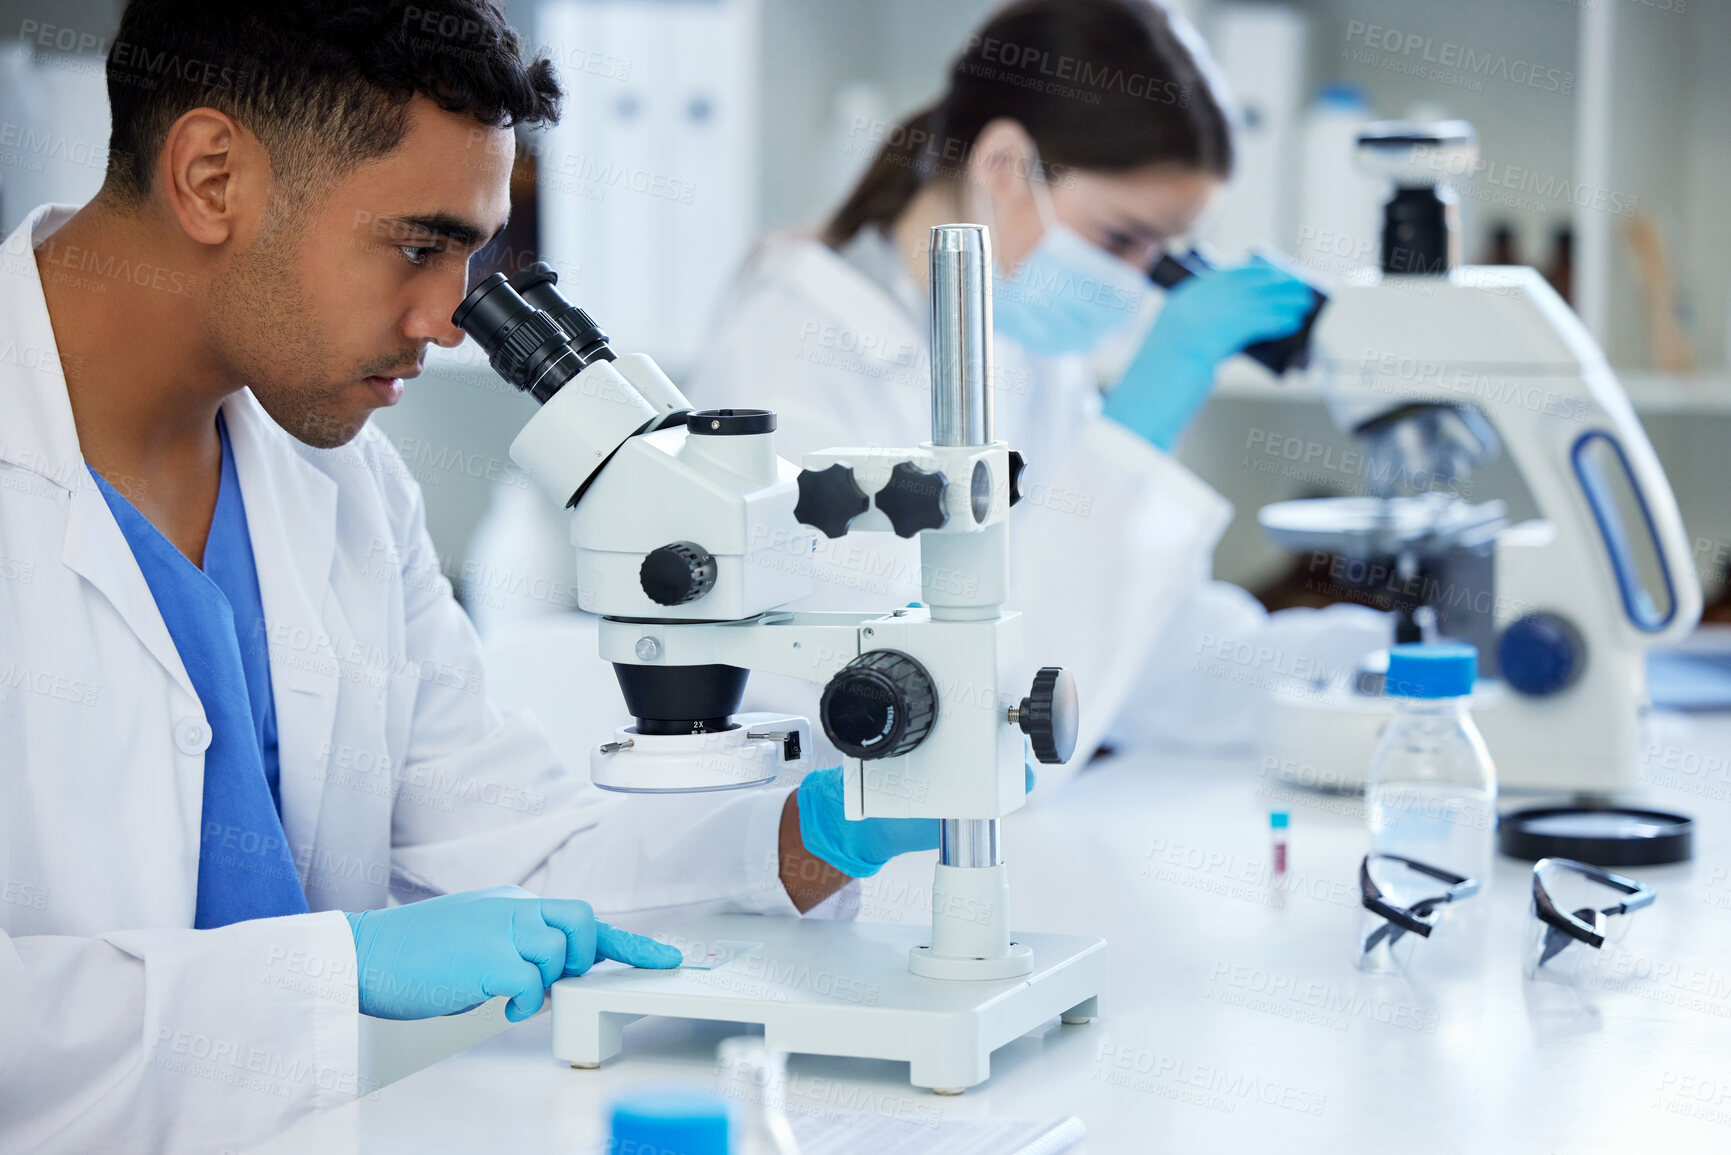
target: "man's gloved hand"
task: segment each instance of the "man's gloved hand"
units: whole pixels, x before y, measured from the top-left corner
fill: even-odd
[[[346,914],[355,938],[360,1011],[390,1020],[428,1018],[467,1010],[495,996],[510,995],[505,1017],[515,1023],[540,1011],[547,987],[560,977],[585,974],[598,958],[610,958],[639,967],[665,969],[680,965],[681,951],[597,920],[589,903],[580,900],[540,898],[518,887],[506,886],[437,897],[397,907]]]
[[[874,876],[892,857],[909,852],[935,849],[939,846],[938,819],[894,819],[872,818],[850,822],[845,816],[842,767],[833,767],[810,772],[801,782],[797,792],[801,839],[807,851],[850,877],[859,878]],[[1035,772],[1025,764],[1025,790],[1032,792]]]
[[[1262,259],[1254,258],[1237,267],[1200,273],[1170,290],[1151,330],[1117,386],[1107,395],[1102,412],[1162,450],[1170,450],[1208,396],[1219,363],[1248,345],[1296,331],[1315,302],[1309,285]]]

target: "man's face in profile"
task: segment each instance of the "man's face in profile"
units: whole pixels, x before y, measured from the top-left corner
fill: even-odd
[[[387,155],[346,171],[326,190],[314,190],[298,213],[269,203],[257,238],[212,284],[206,321],[213,346],[224,351],[230,369],[280,425],[304,443],[323,448],[340,446],[356,436],[373,410],[396,402],[404,379],[420,372],[428,343],[454,347],[464,336],[449,319],[467,291],[468,259],[504,225],[509,212],[509,177],[515,153],[511,130],[487,127],[417,96],[410,105],[410,126],[402,142]]]

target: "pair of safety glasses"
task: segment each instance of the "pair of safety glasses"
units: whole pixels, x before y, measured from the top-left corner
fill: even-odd
[[[1402,974],[1411,958],[1415,941],[1431,936],[1444,907],[1478,894],[1480,881],[1402,856],[1372,852],[1362,860],[1359,873],[1362,909],[1357,966],[1363,972],[1379,974]]]
[[[1636,881],[1583,862],[1560,858],[1544,858],[1535,863],[1532,875],[1532,900],[1524,962],[1525,977],[1538,981],[1575,982],[1593,952],[1626,936],[1634,913],[1654,903],[1656,892]],[[1359,875],[1362,911],[1357,966],[1365,973],[1403,974],[1418,940],[1430,938],[1444,908],[1479,893],[1480,881],[1403,856],[1371,852],[1362,860]]]
[[[1652,904],[1657,894],[1641,883],[1589,864],[1564,858],[1543,858],[1533,865],[1532,898],[1524,972],[1531,980],[1572,983],[1578,980],[1593,952],[1602,948],[1607,941],[1620,942],[1628,933],[1634,913]]]

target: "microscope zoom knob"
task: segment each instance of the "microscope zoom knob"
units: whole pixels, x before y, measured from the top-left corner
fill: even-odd
[[[930,733],[937,716],[937,690],[929,674],[916,659],[900,651],[880,650],[860,655],[837,672],[825,687],[820,704],[820,719],[826,735],[843,753],[865,760],[899,756],[915,749]]]
[[[1026,466],[1026,461],[1022,453],[1011,449],[1008,454],[1009,488],[1008,504],[1013,507],[1024,498],[1022,479]]]
[[[1079,717],[1079,703],[1073,675],[1058,667],[1044,667],[1037,672],[1029,696],[1022,700],[1017,712],[1017,725],[1030,738],[1036,759],[1044,764],[1060,764],[1069,760],[1075,750]]]
[[[1567,618],[1555,613],[1541,611],[1527,614],[1506,627],[1497,643],[1498,666],[1505,682],[1520,694],[1537,697],[1550,695],[1566,689],[1578,679],[1585,665],[1586,642],[1579,629]]]
[[[802,470],[797,479],[798,493],[794,514],[798,522],[817,528],[831,539],[844,537],[852,520],[869,509],[870,501],[855,480],[852,468],[839,462],[821,470]]]
[[[640,567],[640,584],[645,594],[660,605],[675,606],[692,602],[708,594],[714,586],[717,576],[717,562],[713,555],[696,543],[681,541],[659,547],[646,555]]]
[[[910,539],[923,530],[940,528],[948,521],[943,502],[948,479],[940,472],[923,470],[905,460],[893,467],[889,481],[875,496],[876,505],[889,519],[898,536]]]

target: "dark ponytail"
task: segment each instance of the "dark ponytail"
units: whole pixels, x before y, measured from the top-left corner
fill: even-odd
[[[821,233],[825,243],[838,248],[867,225],[887,226],[899,216],[919,189],[934,177],[958,178],[965,172],[969,151],[985,125],[998,118],[1014,119],[1031,135],[1045,168],[1125,171],[1164,162],[1227,177],[1233,164],[1231,134],[1226,115],[1193,56],[1156,0],[1022,0],[996,13],[967,43],[951,69],[948,89],[940,100],[889,130],[870,167]]]

